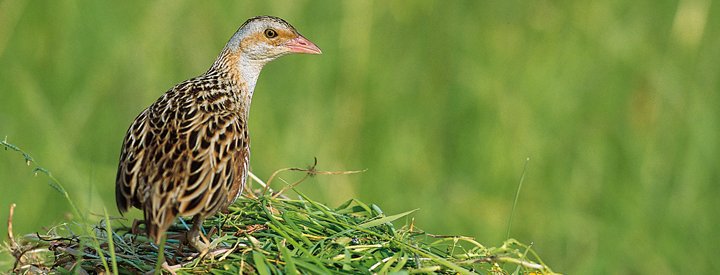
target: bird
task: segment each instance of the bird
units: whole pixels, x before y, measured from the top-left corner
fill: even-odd
[[[209,247],[207,240],[201,240],[200,228],[205,219],[226,208],[238,198],[244,189],[249,169],[250,143],[248,132],[248,118],[251,101],[259,75],[264,65],[278,57],[293,53],[322,54],[320,48],[302,35],[291,25],[281,18],[272,16],[259,16],[248,19],[240,26],[205,73],[177,84],[166,92],[136,117],[128,129],[122,144],[116,180],[116,204],[121,215],[133,207],[143,210],[146,233],[157,245],[177,217],[192,217],[192,226],[187,233],[187,242],[199,252]]]

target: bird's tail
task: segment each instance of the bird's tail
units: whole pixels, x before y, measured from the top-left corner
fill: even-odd
[[[154,243],[159,245],[161,240],[163,236],[174,220],[177,215],[169,209],[162,211],[153,211],[152,207],[145,207],[144,215],[145,217],[146,231],[148,236],[152,239]]]

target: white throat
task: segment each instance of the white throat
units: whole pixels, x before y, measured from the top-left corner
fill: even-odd
[[[242,56],[237,64],[238,68],[237,68],[241,75],[244,81],[246,81],[248,92],[251,98],[259,76],[262,69],[267,62],[255,60],[250,59],[244,56]]]

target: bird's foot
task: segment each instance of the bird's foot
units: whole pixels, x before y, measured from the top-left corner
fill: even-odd
[[[212,249],[211,244],[207,238],[201,233],[197,231],[193,231],[195,232],[188,232],[188,236],[187,240],[191,247],[192,246],[197,251],[199,252],[199,257],[203,257]]]
[[[180,264],[175,265],[171,266],[166,261],[162,264],[162,268],[170,273],[170,274],[175,275],[176,275],[175,269],[176,270],[182,267]]]

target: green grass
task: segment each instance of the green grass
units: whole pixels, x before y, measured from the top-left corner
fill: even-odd
[[[712,259],[720,243],[720,202],[717,198],[720,168],[720,5],[707,0],[503,1],[281,1],[152,2],[133,0],[110,4],[98,1],[0,0],[0,138],[6,136],[51,167],[79,208],[102,217],[105,209],[114,217],[114,181],[122,137],[133,118],[175,83],[204,72],[237,27],[248,17],[267,13],[285,18],[324,50],[321,56],[286,56],[268,65],[258,80],[249,121],[252,140],[251,171],[264,179],[280,167],[303,167],[317,157],[321,170],[368,170],[358,175],[310,178],[296,189],[324,205],[336,206],[351,198],[380,205],[389,214],[415,209],[416,225],[430,232],[474,236],[483,244],[500,244],[505,240],[513,199],[526,157],[531,159],[513,217],[511,235],[523,243],[530,243],[556,271],[571,274],[704,274],[720,272],[720,262]],[[43,226],[68,222],[67,216],[76,216],[64,197],[46,186],[44,177],[30,178],[23,164],[9,157],[0,157],[0,210],[16,202],[16,232],[32,232]],[[0,266],[10,270],[13,258],[0,257]],[[0,220],[6,220],[7,211],[0,211]],[[8,232],[0,225],[0,237]]]
[[[41,233],[24,234],[18,238],[13,237],[12,222],[16,217],[11,214],[8,223],[10,238],[2,251],[15,257],[12,273],[73,272],[103,272],[117,274],[133,274],[158,271],[165,260],[172,266],[177,266],[176,272],[186,273],[325,274],[383,274],[440,273],[444,274],[507,273],[515,272],[553,274],[552,270],[543,263],[532,248],[513,239],[508,239],[499,247],[486,247],[470,237],[433,235],[418,229],[409,217],[415,210],[393,215],[385,215],[379,206],[352,199],[335,208],[316,202],[293,188],[304,179],[286,186],[298,194],[299,199],[288,199],[281,192],[268,192],[270,181],[254,195],[239,200],[224,213],[211,218],[204,223],[203,229],[209,233],[214,248],[210,254],[201,255],[178,240],[188,229],[184,222],[170,228],[167,235],[174,236],[157,247],[141,233],[142,226],[136,228],[124,225],[129,221],[123,218],[111,218],[106,211],[99,223],[89,223],[76,207],[63,187],[46,169],[41,167],[24,151],[6,141],[2,141],[3,147],[21,153],[27,164],[35,166],[34,170],[48,175],[50,185],[66,197],[79,218],[51,227]],[[394,221],[407,220],[404,226],[396,229]],[[312,169],[304,169],[307,175],[323,174]],[[113,231],[112,223],[122,225]],[[10,211],[14,212],[15,204]]]

